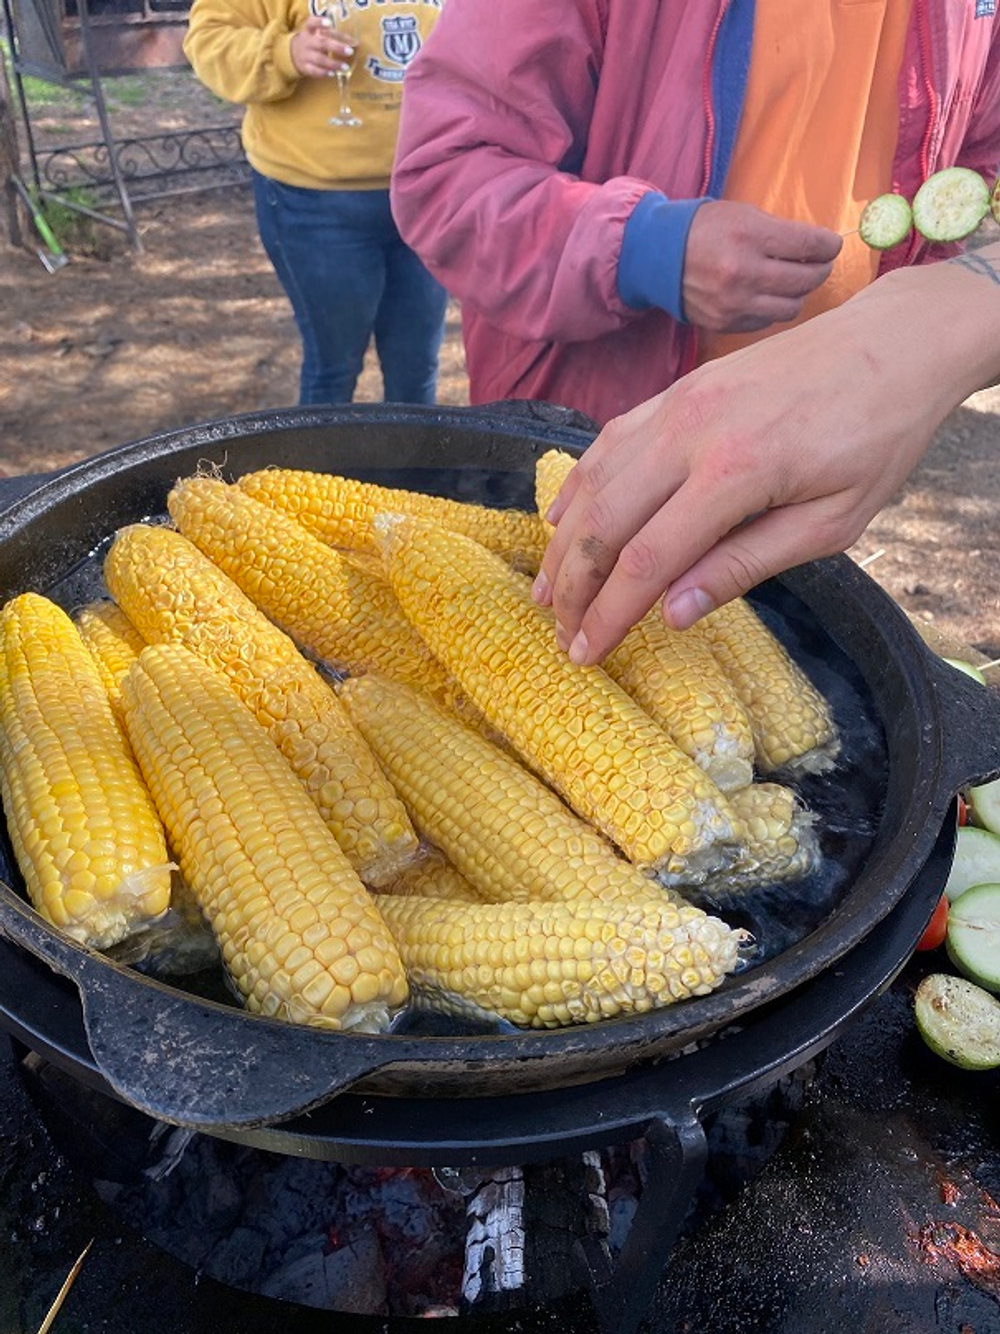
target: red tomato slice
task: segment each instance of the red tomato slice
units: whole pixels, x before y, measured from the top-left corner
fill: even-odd
[[[923,934],[916,945],[917,951],[926,951],[936,949],[944,943],[946,936],[949,904],[946,895],[942,895]]]
[[[968,804],[960,793],[957,798],[957,823],[959,827],[969,824],[969,811]]]

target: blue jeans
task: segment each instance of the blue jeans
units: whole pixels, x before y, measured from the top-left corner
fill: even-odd
[[[263,246],[290,301],[303,344],[299,404],[351,402],[370,338],[373,333],[387,402],[433,404],[436,396],[438,361],[448,295],[400,236],[390,213],[388,190],[354,191],[308,189],[288,186],[255,172],[253,177],[258,228]]]

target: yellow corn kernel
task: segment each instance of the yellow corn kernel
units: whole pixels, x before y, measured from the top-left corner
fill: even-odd
[[[745,829],[744,845],[738,860],[719,877],[719,887],[731,890],[797,879],[810,873],[818,864],[820,853],[814,813],[805,808],[791,789],[774,782],[760,782],[728,794],[731,805]]]
[[[577,461],[576,457],[565,451],[555,449],[544,452],[535,462],[535,498],[538,515],[543,519],[558,495],[566,479]]]
[[[298,644],[329,665],[353,671],[373,669],[432,692],[442,702],[461,707],[454,684],[406,619],[385,577],[324,544],[290,516],[272,508],[236,487],[209,477],[194,477],[177,483],[168,497],[168,509],[179,530],[231,579],[277,625],[287,632]]]
[[[745,706],[752,727],[758,768],[765,774],[781,768],[818,773],[831,767],[840,747],[828,703],[745,599],[737,598],[706,615],[688,632],[705,640]]]
[[[548,540],[548,529],[535,514],[512,509],[497,509],[399,488],[389,488],[336,475],[274,468],[248,474],[238,480],[238,485],[252,496],[295,517],[314,534],[331,545],[375,553],[379,547],[373,527],[376,513],[387,511],[423,516],[452,530],[467,534],[522,569],[537,570]]]
[[[73,617],[77,630],[95,662],[116,715],[120,715],[120,682],[145,645],[145,641],[116,603],[109,599],[102,599],[90,603],[77,610]]]
[[[739,832],[721,791],[600,668],[575,666],[557,647],[552,616],[532,600],[529,581],[475,541],[411,516],[385,515],[381,521],[387,570],[400,605],[432,650],[488,720],[525,761],[635,864],[684,880],[696,879],[729,859]]]
[[[380,1031],[407,998],[407,984],[399,956],[375,903],[281,754],[220,674],[179,644],[147,647],[122,683],[124,716],[132,746],[177,852],[183,874],[218,940],[227,969],[248,1008],[255,1013],[321,1027]]]
[[[419,897],[379,896],[379,908],[393,933],[413,987],[447,1005],[447,996],[456,996],[522,1027],[549,1028],[644,1012],[713,990],[736,965],[742,933],[695,907],[652,894],[642,899],[607,903],[584,898],[573,902],[473,904]]]
[[[97,667],[67,613],[47,598],[28,592],[8,602],[0,615],[0,790],[13,848],[33,905],[43,917],[75,940],[104,949],[125,938],[130,932],[165,913],[170,903],[171,871],[162,825],[113,713]]]
[[[445,855],[484,901],[611,899],[649,896],[652,882],[613,850],[610,844],[515,759],[426,697],[396,683],[370,675],[345,681],[338,690],[350,714],[402,798],[418,830]],[[432,880],[425,894],[436,894]]]
[[[412,895],[427,898],[445,899],[471,903],[486,901],[475,886],[436,850],[428,849],[427,854],[410,865],[383,891],[377,891],[376,902],[383,892],[398,896]]]
[[[387,882],[418,852],[418,841],[404,808],[331,689],[300,653],[291,639],[268,620],[229,578],[180,533],[159,526],[133,525],[119,531],[105,559],[104,574],[110,592],[148,643],[181,642],[223,675],[288,760],[358,873],[371,884]]]
[[[627,633],[621,644],[607,656],[602,667],[668,733],[681,750],[699,765],[723,791],[745,788],[753,778],[754,740],[749,718],[735,690],[702,638],[673,630],[665,625],[658,605]]]

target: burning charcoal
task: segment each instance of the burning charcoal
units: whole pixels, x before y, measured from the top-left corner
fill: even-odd
[[[491,1173],[469,1200],[469,1224],[462,1292],[464,1306],[481,1310],[504,1310],[509,1296],[514,1293],[513,1307],[521,1304],[520,1291],[524,1283],[524,1180],[521,1168],[509,1167]]]
[[[429,1307],[458,1307],[466,1228],[464,1201],[442,1187],[434,1172],[422,1168],[372,1169],[348,1168],[350,1187],[344,1199],[344,1215],[357,1219],[378,1236],[385,1261],[390,1310],[398,1316],[425,1316]]]
[[[215,1278],[232,1286],[245,1288],[259,1271],[267,1248],[267,1237],[254,1227],[239,1225],[213,1249],[206,1263]]]
[[[320,1247],[272,1272],[259,1288],[262,1295],[324,1309],[363,1315],[385,1315],[388,1311],[384,1261],[377,1237],[371,1232],[359,1229],[349,1245],[325,1253]]]

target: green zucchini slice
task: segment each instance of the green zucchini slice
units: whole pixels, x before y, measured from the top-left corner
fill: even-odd
[[[900,244],[910,235],[913,225],[913,216],[910,204],[903,196],[893,193],[885,193],[871,200],[862,211],[858,229],[862,240],[873,249],[886,250]]]
[[[915,1017],[918,1029],[927,1045],[938,1055],[955,1065],[968,1070],[988,1070],[1000,1067],[1000,1001],[966,979],[944,974],[932,974],[922,979],[915,997]]]
[[[950,167],[934,173],[922,184],[914,198],[912,206],[914,227],[927,239],[933,242],[952,242],[961,240],[975,231],[990,209],[990,190],[984,178],[977,171],[962,167]]]
[[[953,964],[964,977],[991,992],[1000,992],[1000,884],[984,883],[970,888],[949,906],[946,940],[947,953]]]

